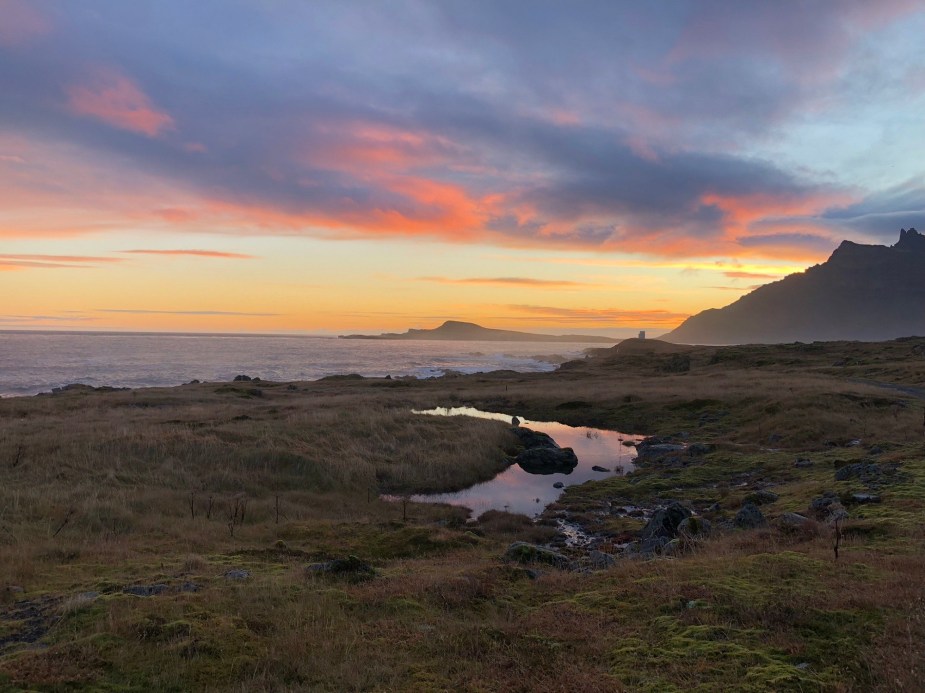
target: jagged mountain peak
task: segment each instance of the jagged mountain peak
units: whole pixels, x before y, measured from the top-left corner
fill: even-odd
[[[708,310],[691,317],[663,338],[673,342],[706,344],[773,343],[800,341],[852,340],[876,341],[915,335],[925,335],[925,235],[912,228],[901,230],[898,242],[892,246],[861,244],[844,240],[826,262],[757,289],[724,308]]]

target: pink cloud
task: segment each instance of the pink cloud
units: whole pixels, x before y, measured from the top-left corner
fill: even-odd
[[[47,18],[37,11],[33,4],[17,0],[4,0],[2,4],[2,19],[0,19],[0,46],[13,47],[23,45],[38,37],[45,35],[51,31],[51,25]]]
[[[150,99],[134,81],[117,70],[110,68],[101,68],[96,71],[89,82],[68,88],[68,109],[76,115],[94,118],[115,127],[152,137],[159,135],[163,130],[174,128],[174,120],[170,115],[154,106]]]

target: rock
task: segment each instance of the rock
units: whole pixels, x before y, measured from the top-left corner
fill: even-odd
[[[520,563],[540,563],[550,565],[562,569],[567,569],[571,567],[571,562],[565,555],[550,549],[520,541],[511,544],[504,554],[504,560],[513,561]]]
[[[828,522],[830,523],[848,516],[847,512],[839,501],[837,495],[832,491],[825,491],[823,495],[812,500],[809,507],[810,512],[816,519]]]
[[[624,440],[621,444],[625,447],[636,447],[636,443],[633,441],[628,441]]]
[[[800,468],[807,468],[812,467],[814,463],[810,459],[804,458],[798,458],[794,463],[793,467]]]
[[[198,592],[201,588],[201,586],[195,583],[189,581],[185,581],[180,585],[179,590],[181,592]]]
[[[817,515],[822,514],[827,514],[829,506],[838,502],[838,496],[832,491],[825,491],[822,495],[812,500],[809,507],[812,513]]]
[[[592,471],[605,473],[603,472],[608,472],[612,471],[608,469],[601,466],[595,465],[593,466],[592,467]]]
[[[225,578],[231,580],[244,580],[250,578],[250,572],[245,569],[234,569],[227,571],[224,575]]]
[[[615,565],[617,561],[616,557],[611,554],[596,550],[589,551],[588,557],[593,568],[600,569],[606,569]]]
[[[686,449],[685,445],[668,442],[665,438],[651,437],[644,440],[636,444],[637,457],[647,459],[655,459],[682,452]]]
[[[679,535],[685,538],[689,539],[706,537],[710,535],[712,531],[712,525],[709,520],[696,516],[692,516],[683,520],[678,526],[677,530]]]
[[[516,435],[524,447],[528,449],[539,448],[551,448],[558,449],[559,445],[554,441],[552,437],[545,433],[518,426],[512,428],[513,433]]]
[[[882,447],[878,445],[873,445],[873,446],[869,448],[868,452],[872,455],[878,455],[883,453],[884,451]]]
[[[662,547],[661,552],[664,555],[675,555],[681,552],[683,548],[682,542],[677,538],[676,538],[669,541]]]
[[[553,484],[553,488],[560,489],[564,488],[564,483],[562,482],[556,482]]]
[[[763,505],[775,502],[779,497],[777,493],[762,489],[749,494],[745,499],[745,503],[751,503],[755,505]]]
[[[657,553],[661,553],[666,546],[673,540],[664,536],[660,536],[642,540],[636,545],[635,552],[645,556],[649,556]]]
[[[773,433],[768,436],[768,444],[771,445],[777,444],[783,440],[783,436],[778,433]]]
[[[367,580],[375,577],[375,570],[370,564],[351,554],[346,558],[307,565],[305,571],[311,574],[338,576],[346,577],[353,581]]]
[[[716,513],[721,510],[721,506],[718,502],[714,502],[714,503],[707,507],[703,512],[710,513]]]
[[[143,597],[153,596],[161,594],[169,589],[166,584],[155,584],[151,585],[142,585],[126,586],[122,591],[127,594]]]
[[[517,427],[520,425],[521,421],[517,416],[513,416],[511,422],[512,426]]]
[[[848,502],[855,504],[873,504],[881,502],[881,498],[879,495],[864,493],[853,493]]]
[[[835,481],[845,481],[854,478],[859,478],[863,476],[876,476],[879,471],[879,465],[872,463],[868,463],[860,462],[846,465],[835,470]]]
[[[734,524],[737,528],[744,529],[753,529],[766,526],[767,520],[757,506],[752,503],[745,503],[735,516],[734,520]]]
[[[577,456],[571,448],[556,448],[544,447],[539,447],[526,450],[515,457],[515,462],[528,473],[537,474],[570,473],[578,464]]]
[[[666,507],[658,510],[651,518],[641,532],[640,536],[642,543],[659,538],[671,539],[678,535],[678,528],[683,521],[692,516],[692,512],[676,501]]]
[[[542,576],[543,572],[539,570],[530,568],[525,568],[524,573],[530,580],[535,580]]]
[[[15,585],[11,585],[6,588],[8,592],[15,594],[21,594],[25,592],[25,589],[21,586]]]
[[[702,456],[707,454],[713,450],[715,446],[711,445],[702,443],[691,443],[688,448],[688,454],[691,456]]]
[[[253,380],[250,376],[242,374],[238,375],[233,378],[233,382],[249,382]]]
[[[777,527],[783,531],[793,533],[808,530],[812,525],[812,520],[800,514],[791,512],[786,512],[777,519]]]

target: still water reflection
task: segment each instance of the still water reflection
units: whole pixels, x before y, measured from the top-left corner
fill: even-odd
[[[445,503],[469,507],[475,516],[492,509],[535,516],[542,512],[546,505],[556,500],[563,490],[553,486],[558,482],[569,486],[628,472],[634,468],[635,449],[622,443],[643,440],[642,436],[585,427],[574,427],[556,422],[533,421],[519,417],[521,426],[548,434],[562,447],[572,447],[578,459],[578,466],[570,472],[540,475],[528,473],[516,463],[489,481],[480,483],[458,492],[439,494],[425,494],[412,497],[415,501]],[[416,414],[446,416],[472,416],[511,423],[513,416],[509,414],[486,412],[470,407],[455,407],[412,411]],[[594,471],[594,466],[606,468],[606,472]]]

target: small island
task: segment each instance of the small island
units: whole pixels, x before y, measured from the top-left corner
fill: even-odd
[[[486,328],[474,323],[448,320],[435,329],[410,329],[404,333],[388,333],[377,335],[340,335],[340,339],[403,340],[436,340],[481,341],[528,342],[594,343],[614,344],[622,340],[608,337],[583,335],[552,335]]]

